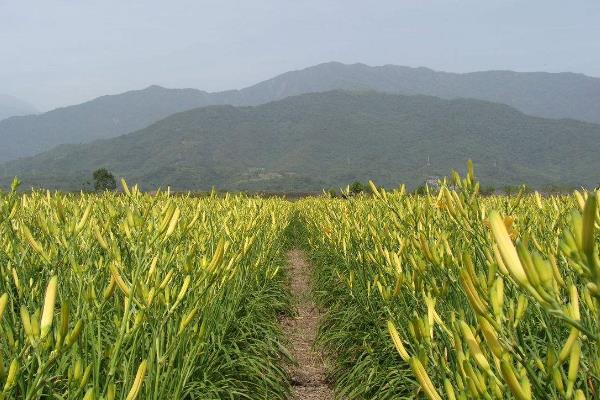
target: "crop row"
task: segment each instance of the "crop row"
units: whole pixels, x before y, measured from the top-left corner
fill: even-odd
[[[319,343],[328,353],[340,397],[378,399],[426,398],[433,399],[591,399],[600,397],[600,263],[598,257],[598,226],[600,219],[595,193],[580,192],[570,196],[542,197],[538,194],[483,197],[478,194],[478,187],[471,168],[464,179],[455,174],[451,180],[444,182],[440,191],[422,196],[408,195],[401,189],[390,193],[372,186],[374,196],[336,200],[306,199],[297,206],[306,231],[306,245],[316,266],[315,277],[317,299],[327,311],[320,330]]]
[[[13,191],[0,196],[0,399],[168,399],[285,398],[289,390],[285,369],[286,355],[276,317],[291,310],[283,276],[285,233],[291,205],[283,201],[252,199],[241,196],[203,199],[170,196],[166,192],[150,197],[124,185],[125,195],[69,195],[38,192],[22,195]]]

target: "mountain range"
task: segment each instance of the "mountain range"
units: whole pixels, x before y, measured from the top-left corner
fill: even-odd
[[[27,187],[36,186],[76,190],[86,188],[93,169],[105,167],[146,189],[170,186],[176,190],[202,190],[214,187],[235,190],[319,190],[325,187],[340,187],[356,180],[374,179],[380,185],[395,186],[403,182],[414,187],[431,175],[445,175],[452,169],[463,169],[468,158],[472,158],[483,185],[529,184],[533,186],[553,185],[595,185],[600,179],[597,166],[600,152],[600,125],[568,119],[550,119],[528,115],[508,105],[473,99],[444,99],[432,96],[387,94],[373,91],[331,91],[289,97],[262,105],[237,107],[231,105],[209,106],[177,113],[136,132],[83,144],[63,145],[35,156],[0,165],[0,183],[6,184],[17,174]]]
[[[31,114],[36,114],[38,111],[34,106],[24,101],[13,96],[8,95],[4,94],[0,94],[0,121],[14,116],[19,116]]]
[[[211,105],[249,106],[262,104],[302,94],[342,89],[359,91],[372,90],[386,93],[410,95],[429,95],[445,99],[470,98],[505,104],[530,115],[548,118],[568,118],[600,123],[600,79],[572,73],[525,73],[505,71],[490,71],[459,74],[434,71],[426,68],[414,68],[390,65],[373,67],[362,64],[344,64],[331,62],[297,71],[291,71],[244,89],[210,93],[194,89],[168,89],[157,86],[116,95],[104,96],[82,104],[58,109],[43,114],[9,118],[0,122],[0,162],[34,155],[62,144],[86,143],[95,140],[115,137],[144,128],[174,113]]]

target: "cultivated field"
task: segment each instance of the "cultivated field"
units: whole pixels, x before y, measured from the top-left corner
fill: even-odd
[[[339,199],[312,197],[293,202],[238,196],[196,198],[160,193],[150,196],[124,186],[125,194],[76,195],[36,192],[23,195],[15,192],[0,194],[0,391],[0,399],[238,399],[285,399],[298,394],[292,379],[290,365],[306,358],[306,352],[292,351],[302,333],[302,320],[316,321],[309,301],[296,298],[307,268],[287,268],[286,252],[298,260],[302,251],[312,263],[312,297],[322,312],[315,346],[327,360],[324,370],[338,397],[352,399],[529,399],[598,398],[600,387],[600,263],[598,259],[598,225],[600,218],[595,194],[586,192],[543,198],[536,194],[480,197],[472,170],[464,179],[456,175],[438,192],[419,196],[373,188],[373,194]]]

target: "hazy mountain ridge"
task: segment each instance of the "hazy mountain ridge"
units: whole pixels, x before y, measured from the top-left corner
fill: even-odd
[[[455,73],[441,72],[422,67],[417,68],[389,65],[372,67],[364,64],[345,64],[333,62],[286,73],[243,90],[245,98],[260,99],[260,93],[268,93],[271,98],[282,98],[307,93],[340,89],[351,90],[372,90],[389,93],[429,95],[444,98],[471,98],[495,102],[509,105],[527,114],[549,118],[570,118],[590,122],[600,123],[600,78],[589,77],[582,74],[568,73],[489,71],[466,73]]]
[[[0,149],[0,161],[35,154],[64,143],[83,143],[97,139],[116,136],[140,129],[157,120],[182,110],[199,107],[207,104],[207,93],[192,89],[167,89],[153,86],[143,90],[132,91],[117,95],[103,96],[86,103],[57,109],[43,114],[11,118],[0,122],[0,139],[4,145]]]
[[[320,92],[339,89],[352,90],[372,90],[391,93],[432,95],[443,98],[473,98],[507,104],[531,115],[556,118],[570,118],[600,123],[600,79],[578,74],[524,73],[504,71],[492,71],[461,74],[438,72],[425,68],[413,68],[389,65],[376,67],[359,64],[349,65],[333,62],[295,71],[291,71],[244,89],[212,93],[194,89],[167,89],[157,86],[116,95],[106,96],[78,105],[59,109],[39,115],[8,119],[0,122],[0,162],[35,154],[64,143],[83,143],[102,138],[113,137],[141,129],[171,114],[199,107],[222,104],[241,105],[258,105],[305,93]]]
[[[38,113],[38,110],[32,105],[25,101],[9,95],[0,94],[0,121],[11,117],[18,116],[34,114]]]
[[[508,106],[470,99],[445,100],[429,96],[407,96],[365,92],[334,91],[293,97],[254,107],[212,106],[178,113],[137,132],[84,145],[66,145],[30,158],[19,160],[0,166],[4,185],[16,174],[23,179],[25,187],[34,186],[74,189],[84,188],[95,168],[106,167],[147,189],[169,185],[178,190],[195,190],[212,188],[262,190],[319,190],[324,187],[345,185],[351,181],[372,179],[381,185],[392,186],[404,183],[415,186],[431,175],[444,175],[454,168],[463,168],[468,158],[472,158],[484,184],[500,185],[522,183],[538,186],[552,184],[591,185],[598,184],[599,174],[589,165],[595,165],[600,147],[600,125],[570,120],[554,120],[528,116]]]

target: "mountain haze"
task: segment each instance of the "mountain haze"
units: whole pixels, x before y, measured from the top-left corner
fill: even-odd
[[[0,162],[38,153],[64,143],[83,143],[103,138],[113,137],[137,130],[177,112],[210,104],[207,93],[192,89],[165,89],[155,85],[144,90],[127,92],[119,95],[104,96],[82,104],[58,109],[42,114],[11,118],[0,122]]]
[[[22,100],[15,97],[3,94],[0,94],[0,121],[10,117],[23,115],[34,114],[38,112],[36,108],[32,105]]]
[[[146,189],[170,186],[178,190],[198,190],[211,188],[253,190],[319,190],[323,188],[344,186],[352,181],[372,179],[379,184],[393,186],[403,183],[415,186],[431,175],[445,175],[452,169],[464,168],[467,159],[472,157],[483,184],[499,185],[525,183],[535,186],[553,184],[576,185],[594,185],[599,179],[597,155],[600,151],[600,125],[570,120],[555,120],[528,116],[508,106],[483,101],[466,99],[446,100],[429,96],[409,96],[364,92],[333,91],[298,96],[254,107],[210,106],[176,114],[134,133],[81,145],[65,145],[31,158],[22,159],[0,166],[3,185],[17,174],[24,182],[24,187],[35,186],[66,189],[82,189],[96,168],[105,167]]]
[[[571,118],[600,124],[600,79],[572,73],[524,73],[505,71],[491,71],[460,74],[439,72],[424,68],[413,68],[389,65],[376,67],[359,64],[348,65],[333,62],[283,74],[245,89],[211,93],[193,89],[167,89],[156,86],[112,96],[104,96],[83,104],[62,108],[40,115],[21,117],[0,121],[0,162],[33,155],[61,144],[70,143],[84,143],[103,138],[110,138],[141,129],[174,113],[205,106],[228,104],[238,106],[258,105],[301,94],[334,90],[370,90],[398,94],[424,94],[448,99],[457,98],[471,98],[507,104],[527,114],[549,118]]]
[[[527,114],[549,118],[571,118],[589,122],[600,123],[600,79],[573,73],[520,72],[506,71],[487,71],[467,73],[451,73],[436,71],[424,67],[414,68],[394,65],[370,66],[363,64],[346,64],[331,62],[300,70],[286,73],[240,91],[240,98],[251,99],[255,103],[307,93],[340,89],[349,90],[372,90],[381,92],[410,95],[417,94],[429,95],[448,99],[457,98],[471,98],[506,104],[511,106]]]

